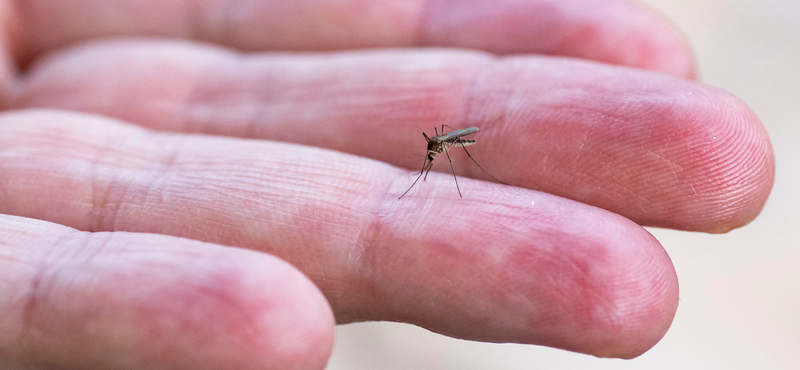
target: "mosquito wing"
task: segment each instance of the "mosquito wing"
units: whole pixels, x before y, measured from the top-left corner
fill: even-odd
[[[433,141],[440,143],[455,141],[458,138],[472,134],[480,130],[478,127],[472,127],[463,129],[456,130],[451,132],[431,139]]]

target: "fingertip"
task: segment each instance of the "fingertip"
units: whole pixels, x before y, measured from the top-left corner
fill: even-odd
[[[591,352],[594,356],[629,359],[640,356],[658,343],[665,336],[673,321],[679,304],[679,286],[676,272],[670,258],[661,245],[649,232],[621,216],[617,216],[619,223],[626,226],[618,227],[619,232],[608,234],[607,246],[616,249],[615,258],[607,266],[608,282],[607,301],[602,301],[596,310],[603,313],[594,317],[598,319],[597,335],[604,345]]]
[[[673,108],[671,123],[661,129],[674,131],[672,135],[665,134],[665,138],[674,139],[670,151],[681,156],[669,159],[682,169],[677,179],[691,186],[664,203],[673,207],[673,224],[659,225],[683,230],[722,233],[744,226],[756,218],[763,208],[770,194],[775,174],[775,159],[768,134],[756,114],[742,100],[724,91],[706,86],[703,92],[695,88],[693,96],[674,97],[676,102],[681,102],[678,109]],[[681,119],[674,119],[677,111]]]
[[[514,119],[504,119],[508,130],[515,130],[516,150],[548,154],[520,159],[513,171],[520,179],[511,183],[522,184],[533,181],[538,189],[600,207],[622,215],[643,225],[713,233],[722,232],[745,225],[756,217],[765,204],[773,183],[774,173],[774,157],[766,131],[756,115],[740,100],[717,88],[646,71],[625,70],[576,61],[539,59],[537,68],[526,67],[518,58],[507,59],[517,73],[491,76],[495,80],[521,84],[533,103],[513,108]],[[510,115],[492,101],[487,101],[482,109]],[[565,171],[552,171],[553,163],[578,175],[563,175]]]
[[[719,90],[720,94],[724,97],[719,107],[719,116],[732,122],[728,125],[720,124],[723,128],[728,129],[727,141],[727,151],[721,151],[720,166],[712,169],[720,172],[718,179],[721,190],[714,201],[722,205],[711,218],[719,220],[718,225],[708,231],[714,233],[727,232],[746,225],[758,216],[769,198],[775,180],[775,156],[769,136],[764,126],[753,110],[740,99],[727,92]],[[729,112],[726,116],[723,112]]]
[[[452,191],[415,194],[392,212],[402,224],[411,219],[409,226],[397,225],[399,231],[381,231],[384,237],[391,235],[393,248],[370,251],[369,266],[384,266],[373,290],[380,297],[368,296],[363,310],[389,312],[390,316],[377,318],[417,323],[437,332],[462,338],[496,342],[510,342],[543,345],[604,357],[631,358],[644,353],[662,338],[672,323],[678,304],[677,278],[669,257],[655,238],[634,222],[605,210],[543,193],[508,186],[498,192],[499,185],[465,179],[460,185],[471,192],[461,200]],[[428,178],[426,193],[433,186],[444,188],[447,176],[436,174]],[[415,218],[406,217],[406,208],[415,210]],[[423,281],[417,281],[416,276],[431,276]],[[413,205],[415,201],[426,202],[426,206]],[[436,220],[446,219],[446,227]]]
[[[673,23],[647,6],[628,1],[604,0],[587,3],[583,0],[553,1],[546,0],[528,1],[463,1],[440,0],[431,2],[426,9],[427,17],[423,39],[425,44],[474,48],[501,54],[522,54],[533,53],[573,57],[657,71],[683,78],[692,79],[697,75],[694,54],[685,36]]]
[[[643,3],[626,1],[626,6],[631,8],[631,14],[623,15],[631,25],[630,34],[639,39],[639,52],[629,54],[630,61],[618,63],[655,71],[690,80],[695,80],[698,76],[697,63],[694,50],[688,37],[674,22],[648,5]]]
[[[291,370],[325,369],[333,348],[335,321],[331,307],[317,287],[297,269],[286,262],[270,256],[243,250],[236,250],[243,253],[232,261],[215,260],[203,278],[187,293],[185,305],[191,307],[200,302],[206,315],[196,322],[197,337],[202,337],[211,330],[219,339],[227,336],[240,338],[227,343],[203,343],[209,353],[218,353],[222,369],[243,360],[248,366],[236,368],[277,368]],[[176,288],[185,290],[185,285]],[[196,366],[204,366],[201,361]]]
[[[42,270],[33,274],[32,292],[28,293],[27,303],[19,304],[21,333],[13,347],[19,352],[17,362],[30,365],[56,364],[73,368],[268,369],[323,370],[333,347],[334,318],[328,303],[311,281],[289,264],[265,254],[159,235],[118,233],[85,233],[73,232],[59,238],[50,238],[28,234],[27,239],[40,241],[28,257],[47,256],[47,261],[27,261],[33,265],[43,265]]]
[[[276,358],[280,359],[279,363],[290,364],[286,369],[324,369],[333,350],[334,336],[336,321],[331,307],[318,287],[297,269],[285,262],[279,260],[285,270],[284,274],[268,281],[270,288],[266,292],[280,310],[279,312],[261,312],[266,322],[264,326],[266,334],[278,330],[282,335],[273,337],[266,348],[272,349],[272,353],[265,353],[265,357],[269,362]]]
[[[534,341],[569,350],[609,358],[634,358],[648,351],[662,339],[672,324],[678,305],[678,279],[671,260],[658,241],[647,231],[628,219],[597,209],[596,212],[587,212],[569,220],[569,225],[578,222],[584,226],[573,232],[572,245],[564,245],[549,263],[545,257],[535,267],[542,271],[559,271],[564,280],[557,284],[543,284],[547,289],[538,299],[551,305],[550,310],[562,310],[550,314],[544,330],[534,325],[530,332],[537,337]]]

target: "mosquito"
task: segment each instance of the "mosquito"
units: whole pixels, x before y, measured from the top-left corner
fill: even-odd
[[[444,127],[452,128],[443,124],[441,128],[442,133],[441,137],[436,127],[434,127],[435,133],[435,137],[428,137],[424,131],[423,135],[427,142],[427,152],[423,162],[423,166],[419,175],[409,188],[398,198],[398,200],[407,194],[422,177],[424,182],[434,163],[434,159],[437,154],[445,153],[449,162],[457,188],[460,197],[462,197],[448,149],[458,145],[462,147],[470,159],[485,173],[494,180],[503,184],[507,184],[497,179],[483,169],[467,150],[466,147],[475,144],[476,140],[464,139],[462,138],[479,131],[479,127],[471,127],[463,129],[455,130],[449,133],[445,133]]]

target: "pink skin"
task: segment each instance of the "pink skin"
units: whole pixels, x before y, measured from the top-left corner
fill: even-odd
[[[21,111],[0,114],[0,214],[0,262],[0,295],[11,298],[0,302],[0,366],[99,369],[142,368],[323,369],[331,350],[334,321],[390,320],[414,323],[444,334],[476,340],[541,344],[601,356],[632,358],[652,347],[667,331],[677,309],[678,287],[673,265],[657,241],[636,223],[719,233],[746,224],[760,211],[772,185],[775,167],[769,142],[759,121],[742,102],[716,89],[678,79],[694,77],[694,61],[682,36],[666,21],[641,6],[623,0],[381,1],[165,1],[81,0],[68,2],[0,1],[4,90],[2,107]],[[460,151],[452,152],[465,196],[459,199],[450,174],[434,174],[398,201],[419,170],[424,142],[419,132],[441,125],[481,127],[471,151],[491,173],[517,187],[488,183]],[[679,77],[556,57],[496,57],[477,51],[396,49],[313,54],[260,53],[269,50],[330,50],[342,48],[420,45],[476,48],[495,53],[539,53],[588,59],[657,71]],[[166,36],[177,40],[119,39],[64,49],[60,47],[106,37]],[[96,115],[36,108],[62,108]],[[374,159],[411,169],[410,173]]]
[[[435,174],[401,201],[396,200],[412,178],[408,173],[382,163],[335,152],[287,144],[171,134],[155,134],[101,118],[60,112],[46,111],[4,115],[0,120],[0,184],[11,196],[0,197],[0,211],[45,220],[92,232],[119,230],[166,234],[250,248],[279,256],[308,274],[329,299],[339,322],[385,320],[413,322],[439,332],[470,339],[543,344],[600,355],[631,357],[651,347],[667,330],[677,305],[677,283],[670,261],[658,243],[646,231],[626,219],[603,210],[539,192],[462,178],[461,184],[467,196],[460,200],[448,174]]]
[[[174,43],[145,41],[127,42],[114,41],[88,45],[51,57],[34,68],[9,97],[10,108],[51,107],[91,112],[124,119],[157,129],[285,141],[324,147],[370,157],[410,169],[419,170],[425,143],[420,133],[444,124],[457,128],[475,126],[482,128],[474,137],[480,144],[469,149],[495,177],[513,185],[540,190],[610,210],[644,225],[720,233],[746,224],[757,215],[772,188],[773,166],[770,142],[759,120],[741,101],[718,89],[654,73],[549,57],[508,57],[499,59],[480,53],[460,51],[378,51],[309,55],[263,55],[243,56],[223,49]],[[457,149],[453,151],[459,174],[489,179]],[[440,171],[450,171],[449,166],[437,166]]]
[[[333,317],[327,303],[316,287],[296,269],[281,260],[264,254],[160,235],[119,233],[83,233],[61,226],[31,219],[0,215],[0,293],[4,298],[0,304],[0,363],[3,368],[69,368],[92,369],[134,368],[209,369],[307,369],[324,367],[333,344]]]
[[[690,49],[683,35],[669,22],[643,5],[626,0],[328,0],[265,0],[255,1],[207,0],[75,0],[67,2],[29,0],[15,2],[5,11],[20,21],[17,29],[25,30],[14,34],[17,54],[26,60],[40,53],[89,38],[116,36],[143,36],[156,35],[218,43],[246,50],[326,50],[380,47],[442,46],[479,49],[497,53],[534,53],[569,56],[660,71],[684,78],[694,78],[695,68]]]

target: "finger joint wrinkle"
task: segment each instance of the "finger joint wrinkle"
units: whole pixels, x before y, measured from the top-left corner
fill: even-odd
[[[387,216],[396,208],[397,194],[394,190],[400,188],[396,185],[406,177],[393,174],[390,181],[384,181],[384,186],[375,192],[375,200],[369,209],[364,211],[366,222],[361,226],[351,251],[350,262],[355,264],[355,270],[358,274],[357,278],[365,285],[365,293],[374,297],[377,293],[375,274],[379,271],[380,252],[382,236],[387,227]],[[398,171],[403,174],[407,171]]]
[[[47,313],[50,308],[53,295],[57,285],[66,278],[63,274],[63,270],[75,258],[75,253],[86,248],[81,247],[88,239],[84,237],[74,238],[79,235],[89,235],[72,231],[68,231],[42,238],[30,248],[38,261],[33,263],[34,268],[26,291],[22,293],[21,312],[21,329],[20,334],[24,340],[18,343],[36,343],[39,336],[46,334],[45,321],[51,319]],[[80,242],[76,246],[76,241]]]

